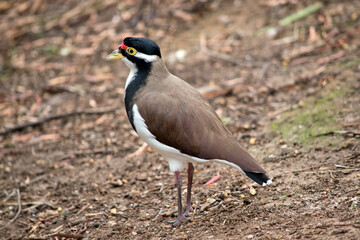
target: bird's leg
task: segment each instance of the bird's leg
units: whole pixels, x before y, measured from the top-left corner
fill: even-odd
[[[182,214],[182,200],[181,191],[182,181],[181,176],[179,171],[175,171],[177,172],[174,172],[175,178],[175,183],[177,188],[178,196],[178,216]]]
[[[194,171],[194,167],[192,163],[188,163],[188,167],[187,171],[188,177],[187,194],[187,200],[185,209],[184,214],[185,215],[189,214],[189,212],[193,211],[193,209],[191,205],[191,193],[192,183]]]
[[[171,223],[175,226],[176,226],[180,225],[181,221],[185,220],[189,220],[188,219],[183,213],[182,209],[181,192],[181,188],[182,182],[179,170],[174,172],[176,187],[177,185],[178,197],[178,211],[177,218],[175,222],[169,222]]]

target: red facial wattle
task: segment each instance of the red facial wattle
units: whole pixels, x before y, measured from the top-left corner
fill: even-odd
[[[123,42],[118,48],[119,49],[124,49],[124,50],[128,48],[126,45],[125,46]]]

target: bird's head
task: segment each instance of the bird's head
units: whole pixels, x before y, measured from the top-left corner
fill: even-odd
[[[110,54],[105,59],[110,60],[122,59],[128,67],[132,68],[134,65],[139,67],[144,64],[148,64],[153,62],[160,58],[161,58],[160,48],[155,42],[149,39],[145,38],[132,37],[128,37],[124,39],[122,44]]]

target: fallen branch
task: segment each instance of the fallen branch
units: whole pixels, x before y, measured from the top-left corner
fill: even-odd
[[[331,131],[329,132],[328,132],[320,134],[319,134],[312,137],[317,137],[333,135],[340,135],[344,137],[359,138],[360,138],[360,133],[348,131]]]
[[[99,109],[91,109],[80,111],[75,111],[67,113],[58,114],[46,117],[33,122],[29,122],[14,126],[15,127],[6,128],[0,131],[0,135],[4,135],[21,130],[28,127],[32,127],[39,126],[47,122],[54,120],[56,120],[73,116],[77,115],[88,114],[101,114],[105,113],[112,112],[119,108],[118,106],[114,106],[116,107],[111,107]]]
[[[341,127],[349,127],[360,126],[360,122],[356,122],[354,123],[350,123],[341,125]]]

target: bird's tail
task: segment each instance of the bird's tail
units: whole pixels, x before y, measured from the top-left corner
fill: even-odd
[[[270,178],[268,177],[263,173],[251,172],[244,171],[246,175],[257,183],[263,186],[264,186],[268,185],[272,183],[272,179],[268,179]]]

